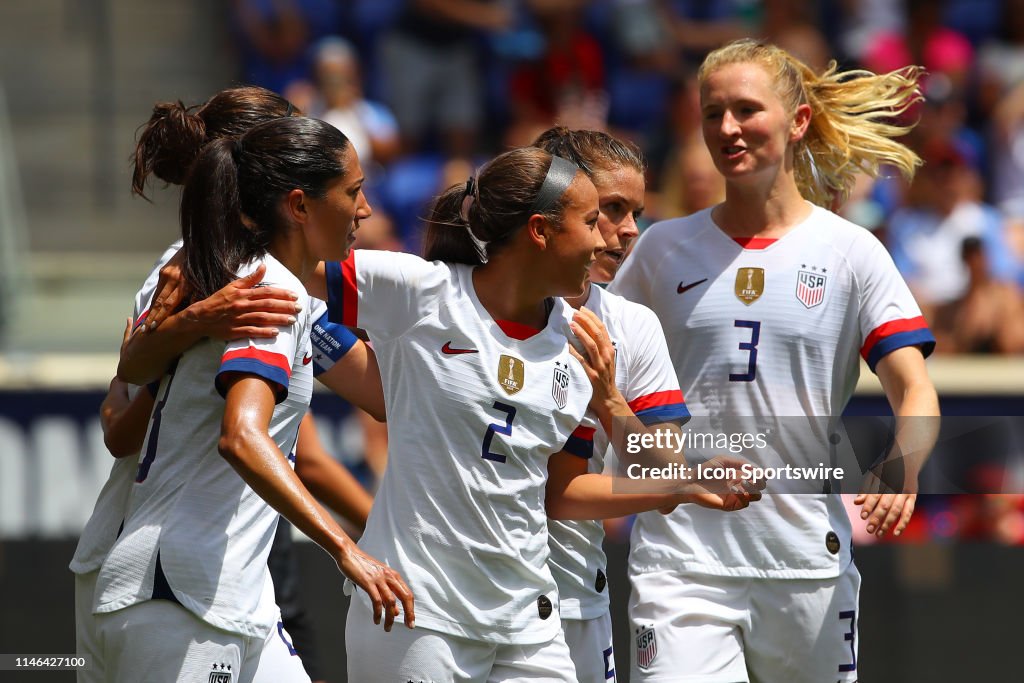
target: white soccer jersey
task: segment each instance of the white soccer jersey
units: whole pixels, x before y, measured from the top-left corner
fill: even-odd
[[[646,424],[685,421],[689,416],[669,355],[664,335],[657,317],[649,309],[592,285],[585,305],[604,323],[616,350],[616,385],[634,412]],[[548,520],[550,556],[549,563],[559,589],[561,617],[571,619],[593,619],[606,612],[609,605],[606,575],[606,558],[603,551],[604,527],[600,521],[580,520]],[[610,440],[599,425],[594,437],[594,455],[588,464],[589,472],[600,473],[605,469],[604,457]]]
[[[275,339],[245,339],[226,343],[208,339],[198,343],[181,356],[173,370],[162,379],[122,532],[99,571],[95,612],[111,612],[152,598],[162,584],[158,565],[174,598],[207,623],[231,632],[264,638],[276,622],[276,607],[266,562],[279,514],[250,488],[217,451],[225,402],[217,379],[225,372],[243,372],[264,377],[277,387],[277,403],[268,432],[283,454],[292,454],[299,424],[311,398],[312,354],[309,338],[309,300],[301,283],[278,261],[267,254],[264,283],[296,291],[304,312],[291,327],[281,328]],[[242,274],[253,272],[256,262],[240,269]]]
[[[780,239],[740,245],[715,226],[708,211],[654,225],[640,237],[611,289],[654,310],[665,329],[671,356],[691,412],[696,416],[748,416],[771,419],[788,416],[840,416],[859,377],[859,353],[873,370],[881,357],[902,346],[921,345],[927,355],[935,344],[917,305],[883,246],[868,231],[816,206],[808,218]],[[738,513],[726,514],[693,506],[681,506],[668,517],[656,512],[640,514],[632,535],[631,568],[638,572],[672,568],[707,574],[785,578],[837,577],[851,559],[849,521],[838,496],[819,494],[789,495],[774,494]],[[856,483],[859,473],[849,475]]]
[[[115,459],[108,477],[98,496],[93,512],[82,531],[76,551],[69,568],[77,575],[97,570],[116,539],[127,508],[129,497],[138,469],[138,455]],[[349,351],[357,340],[354,334],[343,326],[330,323],[327,317],[326,302],[310,297],[312,326],[309,333],[313,344],[314,377],[329,369]],[[167,249],[156,262],[151,272],[134,298],[133,318],[136,326],[145,321],[159,279],[160,269],[181,249],[182,241],[178,240]],[[141,388],[135,387],[129,392],[133,395]],[[152,388],[155,392],[160,382],[154,382]]]
[[[389,446],[388,465],[359,546],[401,573],[416,596],[417,626],[472,639],[505,644],[530,644],[550,641],[559,631],[557,588],[547,565],[548,545],[544,500],[549,456],[563,449],[585,457],[591,452],[593,428],[580,427],[592,390],[583,368],[567,351],[569,306],[556,299],[545,329],[523,340],[508,336],[480,304],[472,283],[473,267],[425,261],[409,254],[358,250],[346,262],[327,264],[330,319],[367,330],[379,361],[386,400]]]
[[[93,512],[82,531],[70,568],[75,574],[83,574],[97,570],[116,539],[123,519],[138,466],[138,455],[115,459],[108,477],[98,496]],[[183,245],[180,240],[170,246],[157,261],[142,287],[135,295],[132,318],[136,325],[144,320],[159,278],[159,270]],[[135,388],[129,393],[133,396],[141,388]]]

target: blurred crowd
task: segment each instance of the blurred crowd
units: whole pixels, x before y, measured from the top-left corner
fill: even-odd
[[[701,139],[695,70],[706,51],[736,37],[758,36],[782,46],[820,73],[835,59],[841,69],[862,68],[881,73],[917,63],[927,69],[922,101],[908,114],[919,123],[906,140],[926,162],[911,185],[892,171],[875,180],[865,176],[844,206],[832,207],[881,238],[912,288],[938,340],[937,353],[1024,354],[1024,0],[231,0],[229,21],[240,64],[239,81],[278,90],[309,115],[331,121],[353,141],[368,176],[368,195],[376,213],[358,231],[356,246],[419,252],[421,220],[431,199],[449,185],[464,182],[479,162],[508,147],[526,144],[552,124],[605,130],[639,144],[648,164],[645,224],[694,212],[719,202],[725,190]],[[927,497],[908,537],[991,538],[1024,544],[1024,498],[1017,496]],[[386,437],[367,425],[374,470],[382,467]]]
[[[240,62],[239,80],[279,91],[309,114],[330,121],[351,138],[369,172],[376,218],[361,231],[363,246],[419,251],[419,219],[427,202],[447,185],[464,180],[479,161],[505,148],[529,143],[538,132],[557,122],[575,128],[599,128],[632,140],[644,150],[649,167],[646,222],[687,214],[717,202],[723,190],[702,142],[693,71],[706,50],[739,36],[760,36],[782,46],[819,71],[834,58],[842,68],[862,67],[879,73],[918,63],[927,69],[923,102],[911,114],[920,121],[909,141],[926,162],[915,182],[909,186],[894,174],[863,182],[840,211],[882,238],[914,291],[936,335],[939,353],[1023,353],[1024,341],[1024,0],[232,0],[230,23]]]
[[[377,215],[363,235],[365,246],[419,250],[419,219],[428,200],[447,185],[464,179],[479,160],[510,146],[526,144],[552,123],[606,130],[639,143],[649,163],[646,221],[683,215],[717,202],[723,189],[700,139],[694,68],[706,50],[738,36],[758,35],[781,45],[820,71],[834,58],[841,67],[887,71],[917,63],[929,70],[910,142],[926,163],[910,187],[894,174],[860,185],[841,211],[882,238],[913,289],[938,339],[940,353],[1022,353],[1024,344],[1024,0],[339,0],[232,0],[231,25],[241,67],[240,80],[280,91],[311,115],[331,121],[351,138],[370,173]]]

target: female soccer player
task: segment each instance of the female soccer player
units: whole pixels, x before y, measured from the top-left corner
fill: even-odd
[[[94,588],[99,567],[118,534],[138,467],[138,457],[154,402],[152,391],[139,391],[115,377],[100,413],[106,442],[116,459],[83,532],[70,567],[76,575],[76,652],[90,655],[91,667],[79,672],[80,683],[105,680],[92,610]],[[132,192],[145,197],[145,186],[153,175],[171,185],[181,185],[204,144],[216,139],[240,135],[257,123],[296,114],[288,100],[260,87],[239,87],[222,90],[201,105],[189,108],[181,103],[158,103],[142,131],[136,150]],[[262,266],[208,298],[195,303],[178,315],[191,325],[174,339],[178,354],[206,335],[224,340],[248,336],[271,337],[297,313],[293,293],[271,287],[257,287],[265,270]],[[383,406],[375,360],[368,348],[341,326],[334,326],[314,314],[312,339],[319,349],[313,373],[335,391],[383,419]],[[297,444],[296,473],[312,493],[359,526],[363,526],[372,500],[347,471],[316,448],[315,439],[305,438]],[[283,631],[271,638],[261,660],[261,680],[300,680],[301,668],[311,664],[305,656],[300,666]],[[150,316],[149,304],[162,266],[181,248],[180,240],[167,249],[136,296],[131,325],[145,321]],[[305,417],[300,432],[315,435],[311,415]],[[175,329],[172,321],[164,329]]]
[[[663,324],[683,392],[694,415],[810,418],[840,416],[855,386],[860,354],[878,376],[900,427],[913,431],[909,416],[938,416],[937,398],[923,363],[935,344],[909,291],[882,245],[870,233],[824,209],[845,195],[858,172],[877,173],[881,163],[891,164],[911,178],[919,158],[892,138],[906,131],[893,122],[916,98],[917,68],[881,75],[865,72],[837,73],[834,64],[820,76],[776,46],[743,39],[709,53],[699,72],[704,139],[727,186],[725,202],[690,217],[655,224],[640,237],[611,289],[654,310]],[[668,515],[641,514],[634,529],[630,557],[633,678],[639,681],[827,681],[856,679],[857,609],[860,578],[852,562],[850,526],[838,495],[769,495],[755,508],[724,517],[689,505]],[[906,485],[894,494],[857,496],[870,533],[901,533],[913,511],[916,469],[934,442],[925,434],[908,451]],[[790,459],[814,454],[781,453]]]
[[[320,121],[287,116],[254,127],[239,138],[215,140],[203,149],[183,191],[181,209],[186,276],[198,297],[208,297],[237,275],[265,265],[267,283],[297,292],[304,312],[274,338],[230,342],[202,341],[184,353],[161,383],[123,530],[103,562],[97,582],[95,612],[111,680],[135,680],[143,670],[160,680],[190,680],[229,670],[240,680],[252,680],[263,643],[277,620],[266,560],[279,511],[332,555],[344,573],[370,595],[378,621],[382,613],[388,630],[401,601],[407,627],[413,622],[412,596],[398,574],[360,551],[298,481],[285,456],[294,445],[299,422],[308,404],[311,381],[308,299],[301,284],[319,260],[347,254],[357,217],[368,215],[358,160],[339,131]]]
[[[603,322],[616,346],[615,379],[617,398],[628,401],[627,411],[632,411],[646,424],[682,422],[689,417],[672,365],[660,323],[651,311],[592,285],[611,282],[638,232],[636,221],[645,204],[644,163],[636,147],[602,132],[555,127],[541,134],[533,145],[573,161],[588,174],[598,192],[600,211],[597,226],[606,245],[590,267],[590,276],[583,295],[567,300],[574,309],[585,306]],[[604,528],[601,522],[588,520],[570,521],[549,520],[550,567],[558,586],[563,631],[580,683],[601,683],[615,679],[612,634],[606,574],[606,558],[603,550]],[[609,441],[602,422],[595,436],[594,456],[583,466],[599,474],[604,468],[604,447]]]
[[[327,263],[327,294],[331,320],[367,330],[380,364],[388,417],[389,461],[360,545],[405,575],[417,596],[417,629],[380,639],[360,625],[371,607],[362,597],[352,599],[346,632],[350,680],[507,681],[536,676],[537,680],[574,681],[571,659],[559,632],[557,592],[548,567],[544,498],[548,459],[563,448],[575,457],[589,457],[592,429],[580,428],[592,392],[585,371],[568,351],[568,312],[560,296],[579,295],[591,261],[604,245],[595,227],[598,213],[595,187],[574,165],[538,149],[519,149],[498,156],[466,187],[452,187],[437,200],[428,223],[426,257],[360,250],[343,263]]]
[[[614,383],[606,387],[595,384],[596,401],[591,402],[599,421],[593,458],[582,464],[571,459],[552,459],[550,491],[566,479],[584,472],[601,473],[605,468],[605,452],[616,419],[633,418],[657,431],[674,430],[689,417],[667,349],[661,326],[652,311],[592,284],[611,282],[638,232],[636,221],[644,207],[644,165],[637,147],[602,132],[554,127],[541,134],[533,145],[576,162],[589,176],[598,191],[600,212],[597,224],[607,247],[593,262],[583,295],[566,300],[574,309],[582,309],[581,320],[592,315],[603,323],[614,346]],[[600,521],[549,519],[550,565],[559,589],[563,632],[573,658],[579,682],[615,680],[613,647],[606,574],[606,559],[603,551],[604,527]],[[755,489],[737,494],[707,492],[690,497],[688,501],[715,509],[735,511],[760,498]],[[650,510],[650,500],[637,503],[622,491],[615,494],[613,506],[596,495],[589,496],[597,518],[609,518],[613,509],[627,504],[627,512]],[[602,480],[609,487],[611,478]]]
[[[352,600],[347,631],[350,679],[514,681],[519,680],[575,681],[574,668],[557,621],[558,595],[548,565],[545,507],[561,516],[588,518],[618,506],[627,512],[686,501],[686,494],[612,495],[606,477],[581,473],[563,461],[591,456],[593,427],[580,425],[591,397],[589,373],[568,348],[570,310],[558,296],[581,296],[590,267],[605,245],[596,225],[599,212],[595,187],[576,165],[535,147],[502,153],[464,186],[453,186],[436,201],[428,226],[425,261],[412,256],[360,250],[343,263],[327,264],[327,294],[331,319],[367,330],[380,360],[389,426],[389,462],[361,544],[409,577],[417,597],[418,631],[391,635],[385,642],[358,626],[369,606],[362,599]],[[589,342],[611,349],[601,329],[582,321]],[[599,371],[614,373],[614,364],[601,362]]]

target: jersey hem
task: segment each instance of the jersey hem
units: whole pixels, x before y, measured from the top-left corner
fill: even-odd
[[[194,602],[186,596],[175,593],[175,597],[179,600],[180,606],[190,612],[203,622],[222,630],[247,637],[252,637],[265,640],[276,623],[263,625],[249,622],[241,622],[213,617],[208,612],[204,614],[189,605]],[[129,596],[98,603],[92,611],[97,614],[115,612],[139,604],[151,601],[151,598],[140,598],[136,596]]]
[[[609,611],[610,607],[610,602],[606,595],[605,600],[597,601],[573,599],[574,598],[561,599],[559,603],[559,611],[562,620],[581,621],[588,621],[600,617]],[[581,608],[581,604],[585,602],[585,606]]]
[[[416,626],[467,639],[502,645],[533,645],[547,643],[553,640],[560,631],[560,622],[558,613],[552,613],[550,626],[546,629],[527,625],[521,631],[513,632],[469,628],[465,625],[424,611],[422,607],[417,604]],[[369,599],[360,591],[359,598],[369,605]]]
[[[731,567],[705,564],[683,560],[637,563],[630,562],[629,567],[629,575],[652,573],[662,571],[675,571],[693,574],[739,578],[782,579],[826,579],[839,577],[853,560],[849,559],[845,562],[832,567],[812,569],[785,568],[781,569],[766,569],[754,567]]]

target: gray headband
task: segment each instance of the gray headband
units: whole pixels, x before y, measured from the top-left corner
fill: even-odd
[[[552,155],[552,160],[540,190],[531,207],[530,212],[532,214],[545,212],[553,206],[571,184],[576,174],[580,169],[576,164],[560,156]]]

